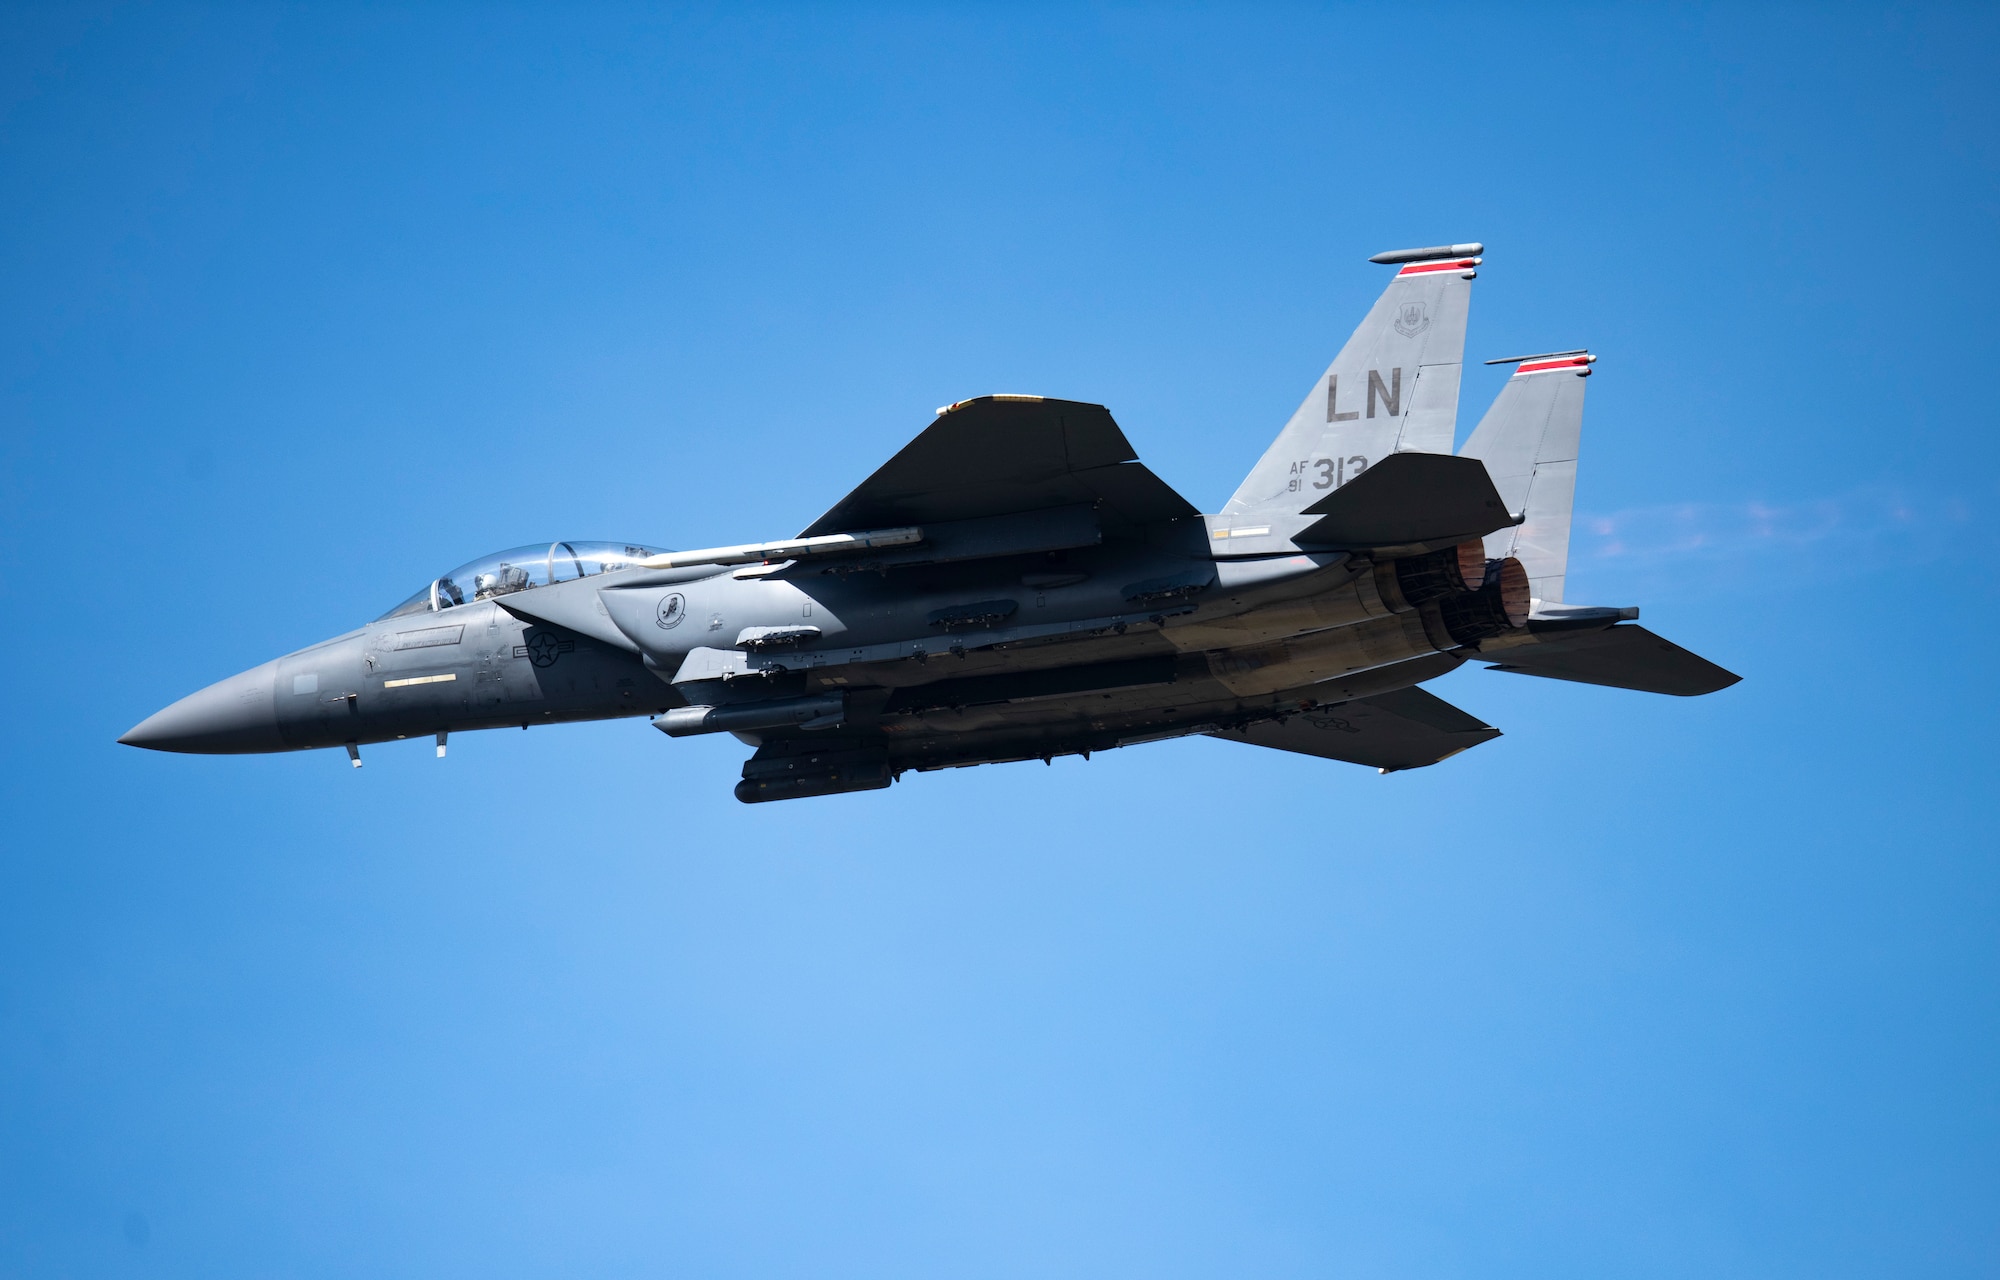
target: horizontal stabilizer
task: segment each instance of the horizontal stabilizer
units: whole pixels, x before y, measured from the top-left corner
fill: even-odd
[[[1514,523],[1483,464],[1478,459],[1431,453],[1392,453],[1304,511],[1321,519],[1293,536],[1297,544],[1347,549],[1360,549],[1430,543],[1446,544],[1480,537]]]
[[[1506,661],[1486,669],[1676,696],[1695,696],[1714,692],[1739,682],[1740,677],[1697,655],[1674,644],[1637,625],[1620,625],[1505,651]]]
[[[1413,687],[1320,708],[1278,721],[1268,721],[1210,735],[1218,738],[1374,767],[1386,772],[1429,766],[1500,735],[1500,731],[1421,689]]]

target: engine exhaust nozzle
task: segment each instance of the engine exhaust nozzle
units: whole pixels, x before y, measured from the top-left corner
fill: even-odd
[[[1480,588],[1485,579],[1487,563],[1483,541],[1475,539],[1441,550],[1394,561],[1397,586],[1408,603],[1413,606]]]
[[[1483,582],[1477,590],[1445,598],[1439,606],[1441,618],[1452,639],[1463,645],[1472,645],[1483,639],[1501,635],[1525,626],[1531,609],[1531,588],[1525,569],[1517,559],[1509,557],[1487,564]]]

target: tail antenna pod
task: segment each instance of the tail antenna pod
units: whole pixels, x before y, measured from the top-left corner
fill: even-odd
[[[1523,367],[1516,372],[1559,367],[1581,368],[1586,371],[1599,358],[1585,349],[1576,349],[1563,351],[1515,356],[1486,360],[1485,365],[1517,364]]]
[[[1371,256],[1367,261],[1377,264],[1388,265],[1427,261],[1433,259],[1465,257],[1484,253],[1483,243],[1473,242],[1464,244],[1446,245],[1386,251]]]

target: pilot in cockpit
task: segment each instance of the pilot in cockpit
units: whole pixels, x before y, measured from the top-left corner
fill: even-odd
[[[545,546],[538,544],[501,551],[463,565],[432,581],[383,617],[399,617],[422,612],[438,611],[544,586],[559,580],[569,581],[628,568],[635,562],[659,554],[656,550],[637,544],[563,541]]]
[[[529,586],[529,576],[527,570],[519,566],[503,563],[494,572],[478,574],[475,578],[476,598],[482,600],[523,590]]]

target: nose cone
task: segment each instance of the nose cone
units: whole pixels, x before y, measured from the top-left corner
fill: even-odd
[[[149,717],[117,739],[121,744],[173,752],[213,754],[255,753],[285,750],[278,729],[273,696],[277,662],[271,662],[228,678],[184,698]]]

